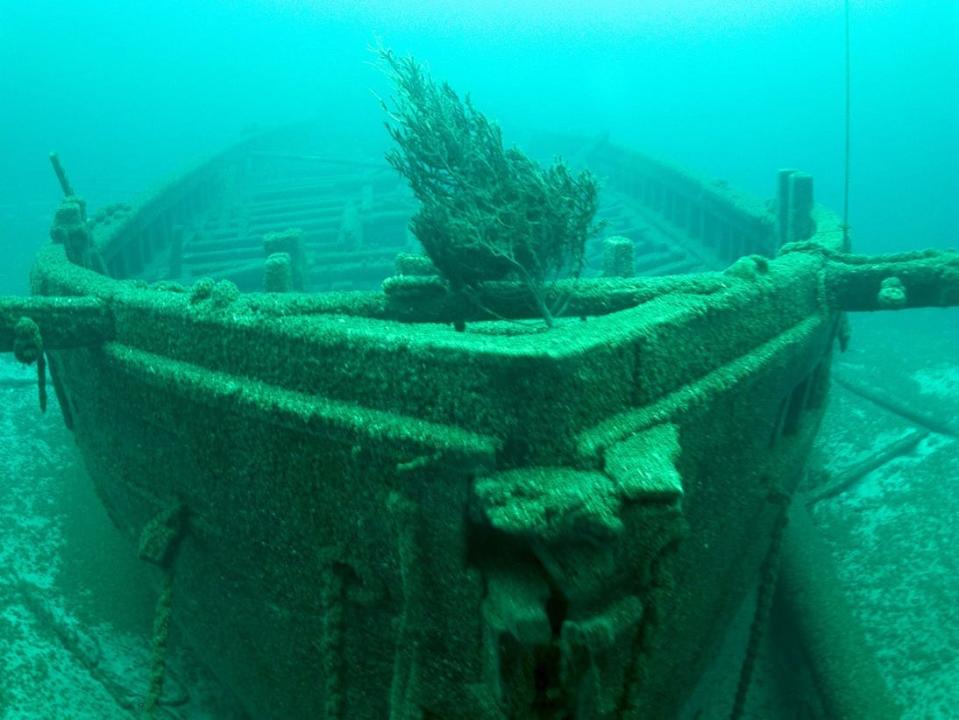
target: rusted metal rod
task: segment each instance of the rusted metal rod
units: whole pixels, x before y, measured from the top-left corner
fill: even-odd
[[[831,478],[827,484],[807,493],[803,499],[810,508],[820,501],[837,496],[849,489],[867,475],[888,463],[910,452],[923,440],[930,435],[930,431],[925,429],[919,430],[913,429],[900,438],[857,462],[843,469]]]
[[[56,152],[51,152],[49,157],[54,170],[64,195],[65,196],[71,196],[75,194],[71,185],[67,177],[58,155]]]
[[[833,378],[834,382],[848,391],[893,413],[901,416],[920,426],[941,434],[955,438],[959,438],[959,426],[948,417],[938,417],[934,414],[896,398],[883,389],[872,388],[860,382],[855,381],[841,374],[835,374]]]

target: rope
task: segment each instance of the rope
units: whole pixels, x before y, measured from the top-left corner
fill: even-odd
[[[850,88],[851,84],[850,61],[850,35],[849,0],[845,0],[845,120],[844,171],[843,232],[843,249],[849,249],[849,186],[850,164],[850,129],[851,109]]]
[[[141,720],[153,720],[162,695],[166,671],[166,662],[173,593],[174,563],[178,548],[187,528],[187,508],[177,502],[159,513],[145,525],[141,532],[139,547],[139,558],[159,566],[163,572],[163,586],[155,608],[152,643],[152,658],[150,684],[142,707]]]
[[[779,512],[772,530],[772,538],[761,568],[755,611],[749,632],[747,647],[742,665],[732,710],[729,716],[730,720],[739,720],[742,716],[753,673],[758,656],[760,643],[773,601],[778,575],[780,551],[787,522],[790,497],[782,492],[771,496],[770,501],[780,504]]]
[[[164,574],[164,584],[157,603],[154,617],[152,659],[150,682],[149,688],[145,699],[141,716],[142,720],[153,720],[157,706],[162,695],[166,671],[166,661],[170,620],[172,611],[173,573],[172,568],[166,568]]]

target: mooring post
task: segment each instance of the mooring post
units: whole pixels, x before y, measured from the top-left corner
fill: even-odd
[[[292,228],[285,231],[266,234],[263,239],[264,248],[268,261],[273,256],[279,254],[287,254],[287,263],[289,270],[291,284],[289,290],[301,292],[304,288],[306,269],[306,258],[303,246],[303,231],[298,228]]]
[[[635,248],[633,240],[622,236],[614,236],[603,239],[603,277],[633,277],[635,273]]]
[[[779,171],[777,186],[777,229],[780,245],[808,239],[816,231],[812,216],[813,204],[813,179],[811,175],[789,169]]]
[[[293,288],[291,260],[290,254],[285,252],[274,252],[269,255],[265,263],[264,286],[265,291],[271,293],[281,293],[290,292]]]
[[[811,237],[815,229],[812,218],[813,200],[813,179],[810,175],[799,172],[793,172],[789,178],[789,194],[790,198],[788,220],[788,233],[790,242],[805,240]]]

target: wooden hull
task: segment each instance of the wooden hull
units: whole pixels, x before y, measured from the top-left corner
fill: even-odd
[[[619,718],[674,717],[707,662],[730,616],[755,583],[782,506],[778,499],[796,488],[822,413],[837,317],[821,295],[821,259],[801,252],[678,281],[657,292],[633,281],[582,281],[584,295],[638,287],[632,308],[561,321],[555,329],[509,336],[481,328],[462,334],[447,326],[391,320],[389,302],[361,294],[344,298],[338,314],[272,296],[180,291],[105,278],[68,264],[58,246],[41,252],[34,282],[38,294],[100,296],[113,308],[114,338],[100,347],[49,353],[62,402],[99,493],[116,524],[135,540],[153,517],[180,503],[188,509],[188,530],[176,557],[173,616],[192,645],[256,718]],[[671,201],[663,223],[705,223],[692,206]],[[736,235],[736,249],[769,240],[767,218],[757,217],[755,233]],[[837,238],[833,220],[822,216],[818,239],[827,245]]]

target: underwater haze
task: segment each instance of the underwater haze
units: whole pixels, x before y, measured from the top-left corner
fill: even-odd
[[[763,198],[773,196],[775,170],[794,166],[815,176],[817,199],[841,211],[843,174],[844,81],[843,6],[838,0],[582,2],[296,2],[289,0],[234,2],[19,2],[0,0],[0,292],[23,291],[33,251],[45,236],[59,191],[45,156],[54,149],[60,153],[75,187],[93,205],[132,199],[240,137],[246,129],[320,117],[332,127],[382,132],[380,107],[370,90],[388,95],[385,78],[371,66],[370,46],[378,43],[426,62],[435,76],[472,95],[478,106],[504,127],[507,142],[529,130],[565,131],[589,136],[609,132],[613,140],[706,172]],[[858,250],[873,251],[947,245],[955,240],[954,200],[959,194],[955,160],[959,153],[959,2],[853,1],[851,5],[852,119],[850,217]]]
[[[290,720],[327,718],[775,720],[945,720],[959,716],[959,271],[959,101],[959,0],[405,0],[90,0],[0,0],[0,342],[13,352],[0,355],[0,720]],[[541,160],[556,144],[580,174],[505,151],[484,118],[500,126],[504,141]],[[49,161],[54,150],[87,209],[62,189]],[[853,256],[841,220],[847,196]]]

